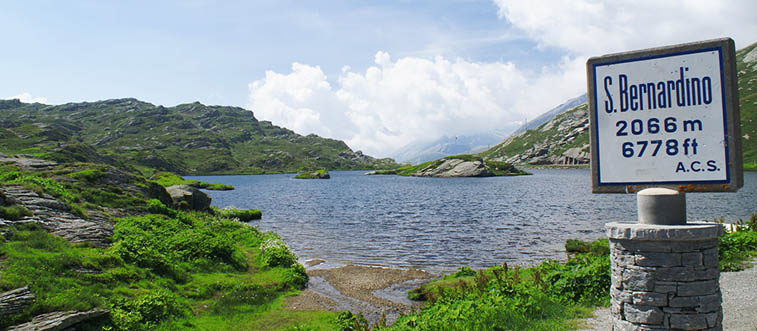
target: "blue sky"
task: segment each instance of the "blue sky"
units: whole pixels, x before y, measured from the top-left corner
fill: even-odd
[[[295,62],[318,65],[328,74],[338,73],[345,64],[360,70],[372,65],[375,52],[382,50],[398,57],[410,56],[431,57],[436,56],[461,57],[475,61],[492,61],[520,58],[523,65],[533,66],[560,58],[558,53],[541,50],[534,52],[534,42],[510,34],[508,24],[498,19],[496,4],[485,1],[377,1],[373,3],[353,1],[142,1],[17,1],[1,5],[0,18],[6,49],[1,56],[4,74],[11,78],[0,83],[1,96],[6,97],[26,92],[55,104],[76,101],[86,101],[131,96],[158,104],[172,105],[199,100],[204,103],[243,106],[247,103],[247,83],[264,76],[265,70],[286,71]]]
[[[726,36],[730,36],[740,48],[757,41],[757,25],[752,15],[757,11],[755,1],[506,1],[196,1],[7,1],[0,4],[0,97],[55,104],[129,97],[167,106],[192,102],[239,106],[252,110],[258,119],[265,119],[304,134],[312,133],[344,140],[353,148],[378,156],[388,156],[407,143],[433,140],[443,135],[463,135],[494,131],[507,132],[516,128],[525,118],[532,118],[567,99],[585,92],[585,62],[588,56]]]

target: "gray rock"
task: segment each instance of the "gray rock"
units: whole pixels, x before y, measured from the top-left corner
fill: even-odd
[[[24,287],[12,290],[4,293],[0,293],[0,316],[17,313],[22,311],[31,305],[35,298],[34,294],[29,290],[28,286],[24,286]]]
[[[71,213],[68,206],[46,194],[39,194],[22,186],[5,186],[0,189],[8,199],[12,199],[15,203],[23,206],[28,210],[32,212],[32,216],[27,216],[15,221],[5,221],[5,223],[26,223],[31,222],[40,224],[44,229],[53,234],[62,237],[70,242],[89,242],[99,247],[108,247],[113,232],[113,228],[106,216],[91,210],[87,219],[81,217]]]
[[[29,170],[48,169],[58,164],[53,161],[44,160],[28,155],[20,155],[12,156],[0,155],[0,162],[12,162],[16,164],[24,170]]]
[[[200,190],[191,186],[181,184],[183,185],[176,185],[165,188],[166,190],[171,197],[175,206],[176,206],[192,210],[203,211],[207,210],[211,203],[211,198],[206,194]]]
[[[649,306],[639,306],[625,303],[623,309],[626,320],[633,323],[648,324],[661,324],[663,321],[664,315],[662,311],[657,307]]]
[[[29,322],[8,328],[9,331],[35,331],[48,330],[52,331],[56,330],[64,330],[84,321],[99,317],[109,313],[109,310],[99,309],[94,309],[82,312],[76,311],[53,312],[36,316]]]

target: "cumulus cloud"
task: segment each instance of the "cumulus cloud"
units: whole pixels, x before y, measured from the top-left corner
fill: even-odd
[[[27,103],[39,103],[46,104],[47,102],[47,98],[43,97],[34,97],[28,92],[25,91],[20,94],[6,98],[7,99],[18,99],[22,102]]]
[[[530,73],[519,70],[513,63],[505,62],[480,63],[460,59],[450,60],[439,56],[432,59],[406,57],[395,60],[386,52],[380,51],[375,54],[374,65],[361,72],[352,71],[349,67],[344,67],[332,86],[320,67],[294,63],[290,74],[282,74],[268,71],[264,78],[250,84],[250,101],[248,105],[258,117],[292,129],[301,134],[313,133],[324,136],[344,140],[352,147],[376,156],[388,156],[408,143],[433,140],[445,135],[449,136],[466,135],[495,131],[511,131],[518,127],[525,118],[532,118],[549,108],[580,93],[584,86],[580,79],[570,83],[570,77],[563,74],[572,64],[567,60],[542,73]],[[553,88],[566,82],[570,88]],[[542,92],[550,86],[549,94]]]
[[[494,131],[508,132],[517,128],[525,118],[530,119],[565,101],[586,92],[585,63],[589,56],[705,39],[730,36],[742,47],[754,41],[757,22],[751,16],[757,9],[757,3],[751,0],[725,1],[671,1],[643,0],[606,2],[592,0],[545,1],[494,0],[501,20],[509,22],[513,29],[507,33],[533,40],[541,47],[559,51],[564,56],[555,63],[545,63],[540,70],[528,71],[518,67],[514,62],[479,62],[458,58],[408,56],[394,59],[386,52],[378,51],[373,60],[374,64],[362,72],[345,65],[337,77],[327,77],[319,66],[293,63],[290,73],[266,72],[265,77],[249,85],[249,106],[258,117],[305,134],[312,133],[345,141],[354,149],[360,149],[373,156],[389,156],[407,144],[435,140],[442,136],[470,135]]]
[[[663,1],[651,0],[615,1],[580,0],[544,1],[494,0],[499,9],[499,17],[507,21],[543,46],[555,47],[570,51],[577,56],[597,55],[722,37],[732,37],[739,48],[754,42],[757,23],[753,16],[757,9],[757,2],[750,0],[724,1],[701,1],[679,0]]]

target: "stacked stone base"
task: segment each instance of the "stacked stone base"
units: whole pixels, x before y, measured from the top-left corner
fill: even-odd
[[[608,223],[606,227],[610,243],[612,270],[611,307],[613,318],[613,330],[722,330],[722,300],[719,284],[718,255],[718,236],[722,234],[721,225],[712,224],[660,225]]]

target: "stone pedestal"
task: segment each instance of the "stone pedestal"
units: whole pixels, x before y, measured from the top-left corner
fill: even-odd
[[[722,228],[719,224],[692,223],[681,225],[663,225],[608,223],[606,228],[609,239],[612,269],[611,308],[613,319],[613,330],[722,330],[722,302],[719,284],[718,255],[718,238],[722,233]]]

